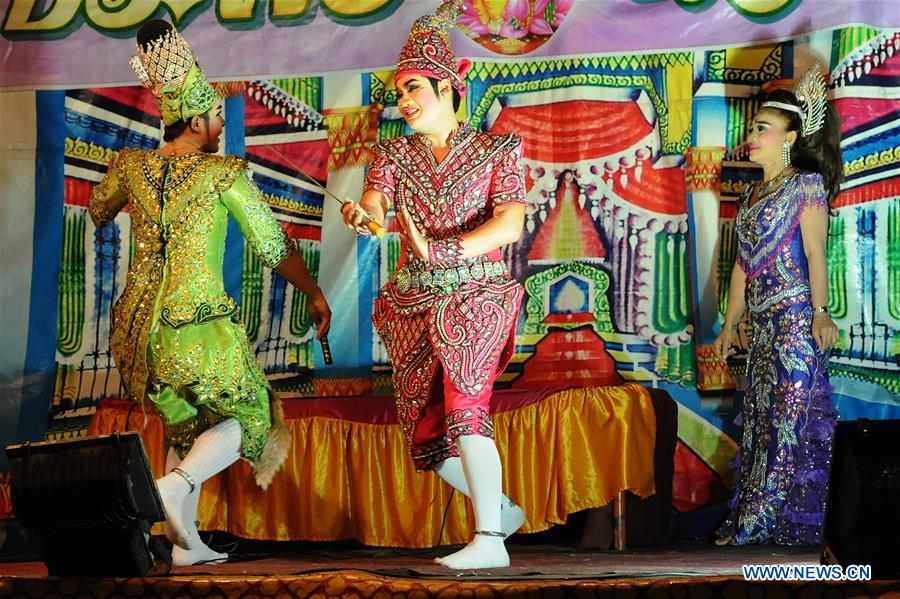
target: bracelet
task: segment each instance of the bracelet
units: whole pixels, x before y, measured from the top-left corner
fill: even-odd
[[[730,324],[726,323],[724,326],[729,329],[733,330],[737,330],[739,326],[739,323]]]
[[[829,314],[829,309],[828,305],[824,305],[822,306],[816,307],[814,308],[814,312]]]

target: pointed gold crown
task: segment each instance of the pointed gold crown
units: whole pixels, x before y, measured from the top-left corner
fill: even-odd
[[[188,43],[181,34],[173,28],[166,33],[150,43],[145,51],[137,44],[138,55],[130,57],[129,62],[141,83],[158,97],[163,87],[181,87],[191,68],[197,62]]]
[[[173,27],[163,35],[149,43],[146,50],[137,44],[138,54],[129,58],[129,63],[142,85],[150,90],[157,100],[164,124],[168,125],[174,122],[205,113],[217,100],[216,91],[207,80],[189,45],[182,35]]]

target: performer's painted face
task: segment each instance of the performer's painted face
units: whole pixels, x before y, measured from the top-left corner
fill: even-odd
[[[396,85],[398,92],[398,107],[405,121],[415,130],[421,132],[427,132],[436,121],[441,118],[442,109],[441,104],[447,100],[436,94],[430,82],[425,76],[417,75],[408,75],[398,79]]]
[[[796,139],[796,132],[788,132],[787,128],[789,124],[788,120],[777,111],[763,108],[759,111],[752,120],[747,138],[750,160],[758,164],[765,164],[782,160],[782,146],[785,141],[792,144]]]
[[[205,137],[202,148],[204,152],[213,153],[218,152],[220,141],[220,137],[225,125],[225,121],[223,115],[223,106],[221,101],[217,101],[215,105],[206,113],[208,119],[200,119],[201,134]]]

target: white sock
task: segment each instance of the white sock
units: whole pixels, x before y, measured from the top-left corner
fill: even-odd
[[[502,533],[501,502],[504,496],[501,491],[502,477],[502,468],[494,439],[477,435],[466,435],[458,438],[457,443],[460,450],[462,465],[467,487],[470,492],[476,520],[476,531]],[[471,542],[462,549],[446,557],[438,558],[436,562],[451,569],[458,570],[507,567],[510,561],[501,535],[476,534]],[[445,472],[450,473],[453,467],[451,464]]]
[[[470,497],[461,458],[457,457],[451,457],[441,462],[434,468],[434,472],[443,480],[466,497]],[[521,528],[525,521],[525,514],[522,508],[509,497],[503,493],[501,503],[501,529],[508,537]]]
[[[240,450],[242,441],[240,424],[234,418],[229,418],[208,429],[196,438],[192,447],[178,467],[192,478],[195,484],[199,485],[228,467],[241,457]],[[177,472],[166,476],[180,476]]]
[[[172,451],[167,455],[166,468],[180,468],[187,476],[171,471],[156,481],[166,513],[167,521],[167,536],[172,543],[186,550],[192,550],[205,546],[200,539],[195,526],[196,512],[202,483],[229,466],[240,458],[241,432],[239,423],[233,419],[227,419],[199,435],[185,458],[176,467],[177,457]]]
[[[434,472],[443,480],[466,497],[470,497],[461,458],[457,457],[452,457],[444,460],[434,467]],[[503,493],[502,507],[508,506],[510,502],[515,503],[511,498]]]
[[[189,494],[184,503],[183,510],[183,519],[185,523],[192,526],[196,526],[197,515],[201,490],[201,485],[198,483],[194,493]],[[182,461],[173,448],[169,448],[166,459],[165,470],[167,475],[175,468],[180,466]]]
[[[195,493],[191,493],[185,501],[183,513],[184,521],[189,524],[193,522],[196,527],[197,515],[201,490],[199,482]],[[165,471],[168,475],[174,468],[179,467],[182,461],[175,450],[173,448],[169,448],[166,459]]]
[[[444,460],[434,467],[434,472],[443,480],[466,497],[470,497],[470,495],[463,468],[461,458],[457,457],[452,457]]]
[[[494,439],[478,435],[465,435],[457,438],[457,444],[460,450],[462,467],[475,514],[476,530],[489,531],[501,531],[500,507],[503,496],[501,489],[502,481],[502,468]]]

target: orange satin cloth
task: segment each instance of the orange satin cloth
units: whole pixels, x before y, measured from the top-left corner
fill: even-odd
[[[432,472],[415,473],[399,424],[369,424],[313,415],[286,421],[293,435],[293,445],[285,465],[265,492],[254,484],[248,464],[242,461],[204,484],[199,509],[200,529],[226,531],[244,538],[274,540],[323,540],[356,539],[367,545],[416,548],[469,542],[474,521],[467,500],[455,492],[441,539],[438,534],[451,489]],[[495,434],[504,469],[504,491],[522,505],[528,518],[521,532],[537,532],[566,521],[570,513],[607,504],[623,489],[645,498],[655,492],[653,464],[656,422],[650,394],[643,386],[631,383],[624,385],[560,391],[532,404],[493,415]],[[89,434],[107,434],[117,430],[140,430],[156,475],[163,471],[165,455],[161,422],[154,413],[145,417],[138,407],[129,415],[128,403],[102,405],[90,424]]]

